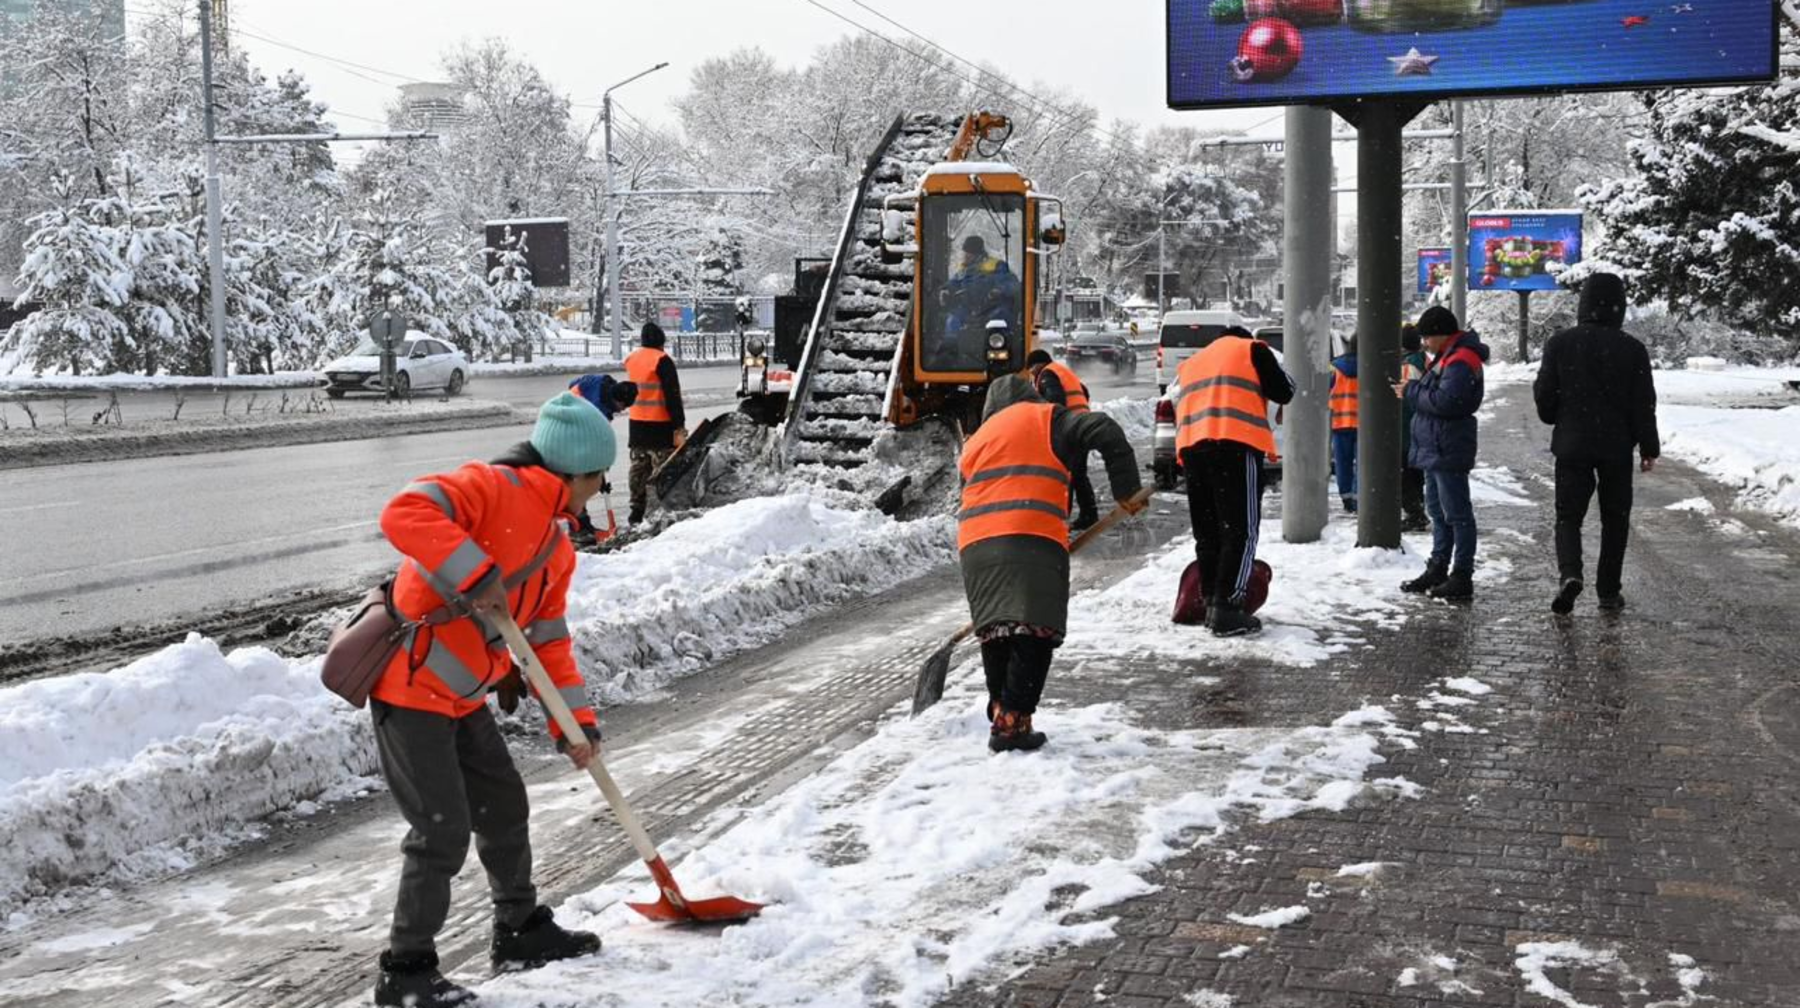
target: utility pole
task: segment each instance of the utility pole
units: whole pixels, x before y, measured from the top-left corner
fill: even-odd
[[[1459,324],[1466,324],[1468,234],[1467,230],[1468,202],[1466,176],[1464,122],[1464,104],[1460,100],[1451,102],[1452,116],[1451,205],[1452,310]]]
[[[623,207],[616,207],[610,202],[616,189],[614,182],[614,163],[612,151],[613,125],[613,112],[610,96],[613,91],[669,65],[666,60],[608,87],[602,94],[602,113],[604,121],[603,154],[605,165],[605,187],[609,197],[607,220],[607,283],[612,316],[612,332],[611,349],[614,360],[622,359],[622,333],[623,323],[620,290],[620,272],[623,262],[622,252],[619,246],[619,217]]]
[[[212,377],[225,378],[227,370],[225,331],[226,316],[222,232],[222,200],[215,129],[215,116],[213,90],[213,63],[212,0],[198,0],[202,55],[203,126],[205,149],[205,173],[206,226],[208,242],[210,329],[212,349]]]
[[[1328,363],[1331,334],[1331,279],[1335,237],[1327,231],[1334,226],[1333,194],[1332,116],[1326,109],[1295,106],[1287,109],[1284,151],[1284,269],[1283,326],[1284,362],[1297,387],[1293,401],[1284,409],[1283,537],[1287,542],[1317,542],[1328,519]]]

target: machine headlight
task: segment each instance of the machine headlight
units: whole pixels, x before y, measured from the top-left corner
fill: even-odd
[[[760,338],[752,338],[746,341],[746,349],[749,354],[755,356],[761,356],[766,349],[766,344],[764,340]]]
[[[987,339],[987,344],[989,348],[998,350],[1004,348],[1006,344],[1006,337],[1005,333],[997,331],[988,332]]]

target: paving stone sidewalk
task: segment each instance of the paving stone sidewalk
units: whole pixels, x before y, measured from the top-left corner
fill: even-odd
[[[1144,720],[1172,728],[1318,724],[1369,702],[1412,704],[1445,676],[1474,676],[1495,690],[1461,717],[1471,730],[1421,730],[1414,750],[1386,745],[1378,776],[1403,776],[1423,787],[1422,795],[1239,828],[1164,865],[1158,892],[1109,908],[1117,938],[1056,953],[961,986],[942,1005],[1143,1008],[1422,1008],[1445,1005],[1655,1008],[1800,1005],[1800,692],[1792,662],[1800,609],[1800,535],[1732,508],[1730,495],[1676,464],[1640,480],[1623,615],[1598,614],[1591,590],[1571,618],[1552,617],[1547,604],[1554,581],[1547,434],[1528,413],[1528,389],[1504,389],[1483,429],[1483,465],[1503,466],[1522,482],[1531,505],[1481,507],[1484,555],[1512,571],[1464,608],[1420,601],[1403,631],[1370,631],[1371,646],[1331,668],[1172,666],[1163,671],[1176,702],[1143,705]],[[1227,917],[1298,904],[1311,910],[1306,920],[1270,931],[1231,922]],[[1721,509],[1710,515],[1665,507],[1704,492]],[[1386,862],[1369,877],[1339,877],[1340,866]],[[1572,941],[1589,955],[1582,964],[1556,954]],[[1597,515],[1590,515],[1588,551],[1597,549]]]

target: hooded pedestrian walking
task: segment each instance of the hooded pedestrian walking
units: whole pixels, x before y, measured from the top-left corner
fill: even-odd
[[[562,525],[594,495],[616,452],[610,426],[592,405],[566,392],[544,404],[530,439],[493,464],[472,462],[448,473],[422,477],[403,489],[383,510],[379,526],[404,559],[392,583],[392,605],[413,628],[369,696],[382,775],[410,828],[401,846],[404,858],[387,952],[382,953],[374,1003],[393,1008],[436,1008],[467,1003],[474,995],[441,975],[435,940],[450,910],[451,886],[467,855],[472,833],[494,905],[491,960],[496,969],[529,968],[598,951],[601,941],[591,933],[566,931],[538,901],[532,875],[527,793],[484,698],[504,685],[513,664],[491,620],[506,616],[519,624],[588,738],[567,741],[552,720],[548,729],[576,766],[586,768],[599,746],[598,722],[575,662],[565,612],[575,559]]]
[[[1623,608],[1622,577],[1633,497],[1633,465],[1647,474],[1660,456],[1654,381],[1649,354],[1641,342],[1621,329],[1626,310],[1626,286],[1617,275],[1596,272],[1581,285],[1577,325],[1553,335],[1545,346],[1533,392],[1539,418],[1554,427],[1551,447],[1556,459],[1555,539],[1560,585],[1551,607],[1557,614],[1569,613],[1584,587],[1582,527],[1592,498],[1598,493],[1602,538],[1595,585],[1601,609]]]
[[[687,431],[677,366],[663,350],[667,337],[655,322],[645,322],[640,334],[640,348],[625,358],[624,367],[628,377],[636,385],[636,397],[629,409],[629,444],[631,463],[629,473],[630,512],[628,519],[633,525],[641,522],[647,512],[650,476],[685,442]]]
[[[1457,602],[1474,598],[1472,580],[1477,541],[1477,528],[1470,494],[1469,475],[1474,466],[1478,447],[1478,423],[1475,416],[1484,398],[1484,367],[1491,353],[1473,332],[1462,331],[1452,311],[1436,305],[1423,312],[1416,327],[1431,357],[1424,374],[1414,383],[1398,382],[1392,387],[1412,413],[1408,462],[1425,473],[1424,504],[1430,519],[1433,538],[1432,551],[1424,572],[1401,585],[1404,591]]]
[[[989,384],[981,427],[965,442],[959,463],[963,483],[958,540],[961,568],[987,684],[991,752],[1035,750],[1047,740],[1032,724],[1053,656],[1066,631],[1070,573],[1068,502],[1071,473],[1085,468],[1090,450],[1102,455],[1112,495],[1121,505],[1141,510],[1125,503],[1140,490],[1137,462],[1129,441],[1116,422],[1102,412],[1077,412],[1042,400],[1024,377],[1007,373]]]
[[[1180,365],[1171,394],[1177,405],[1177,452],[1186,475],[1191,524],[1195,535],[1202,596],[1207,600],[1205,622],[1217,637],[1260,632],[1262,621],[1244,609],[1261,523],[1261,469],[1265,459],[1277,451],[1268,416],[1269,403],[1291,403],[1295,386],[1269,347],[1240,326],[1231,326]]]

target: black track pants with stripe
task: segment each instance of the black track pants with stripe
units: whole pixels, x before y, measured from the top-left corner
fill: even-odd
[[[1202,442],[1181,452],[1203,592],[1208,600],[1224,598],[1234,603],[1241,603],[1255,558],[1261,515],[1260,471],[1262,459],[1261,453],[1233,442]]]

